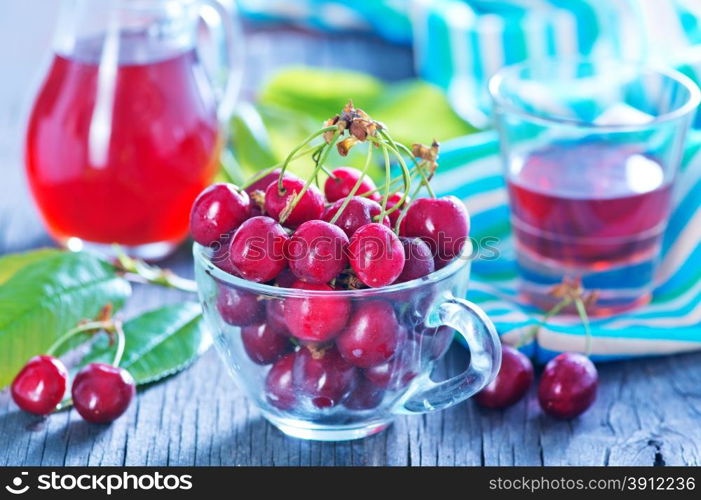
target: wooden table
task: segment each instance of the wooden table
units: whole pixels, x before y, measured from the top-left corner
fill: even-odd
[[[701,353],[600,365],[601,384],[598,400],[590,411],[572,422],[558,422],[542,415],[533,394],[505,412],[483,411],[469,401],[437,414],[399,419],[387,432],[360,441],[337,443],[305,442],[288,438],[264,421],[231,380],[212,349],[187,371],[142,391],[126,415],[109,426],[93,426],[82,421],[74,411],[60,413],[42,421],[17,410],[6,391],[0,392],[0,465],[474,465],[666,465],[701,465]],[[249,66],[247,89],[252,94],[264,78],[280,65],[298,63],[347,67],[364,70],[388,79],[398,79],[413,74],[410,50],[386,45],[380,41],[347,36],[324,36],[292,31],[248,30]],[[51,244],[33,210],[24,183],[20,160],[21,112],[0,114],[0,144],[3,181],[0,185],[0,253],[15,251]],[[127,315],[186,298],[183,293],[136,286]],[[192,276],[189,249],[184,248],[164,264],[187,276]],[[456,345],[448,355],[447,364],[455,370],[466,360],[462,348]]]

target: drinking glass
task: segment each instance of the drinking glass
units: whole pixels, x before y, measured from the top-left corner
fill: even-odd
[[[241,79],[241,36],[234,16],[214,0],[64,0],[59,18],[52,62],[31,112],[26,139],[26,170],[33,197],[50,234],[61,244],[75,250],[90,246],[110,253],[115,242],[135,256],[156,260],[169,252],[187,236],[189,210],[196,196],[210,183],[216,171],[223,138],[219,123],[230,115]],[[208,59],[227,61],[211,78],[200,60],[205,53],[198,45],[210,24],[222,36],[221,57]]]
[[[320,291],[285,288],[247,281],[222,271],[213,260],[213,250],[194,244],[195,271],[201,305],[218,353],[237,384],[257,406],[266,418],[285,433],[298,438],[321,440],[343,440],[359,438],[384,430],[397,415],[420,414],[453,406],[474,394],[492,381],[500,367],[501,347],[494,325],[478,307],[464,299],[469,279],[469,244],[463,256],[428,276],[404,283],[375,289]],[[382,314],[382,328],[398,330],[399,343],[391,358],[360,367],[345,360],[336,346],[338,338],[351,323],[371,328],[367,322],[353,320],[370,313]],[[431,380],[431,371],[450,346],[455,331],[463,337],[470,352],[469,366],[460,374],[439,382]],[[294,336],[294,324],[322,314],[334,323],[335,336],[322,343],[311,343]]]
[[[502,69],[491,79],[489,87],[499,136],[520,278],[520,290],[527,300],[545,309],[555,304],[548,292],[564,278],[580,279],[585,289],[598,291],[598,300],[590,312],[595,315],[609,315],[646,303],[650,298],[664,230],[668,221],[673,189],[689,124],[699,103],[699,89],[686,77],[675,71],[616,61],[593,62],[548,60],[523,63]]]

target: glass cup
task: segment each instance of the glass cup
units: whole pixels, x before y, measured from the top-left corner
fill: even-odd
[[[477,306],[463,299],[467,288],[470,268],[468,247],[462,257],[427,277],[383,288],[327,292],[283,288],[247,281],[224,272],[212,263],[212,250],[194,244],[195,272],[203,310],[219,354],[234,379],[267,419],[285,433],[298,438],[335,441],[361,438],[385,429],[397,415],[420,414],[453,406],[479,391],[495,377],[501,362],[500,342],[493,324]],[[337,339],[353,324],[356,332],[367,332],[374,320],[376,330],[393,329],[399,342],[389,361],[374,360],[370,366],[353,366],[338,352]],[[455,330],[462,336],[470,351],[470,364],[462,373],[440,382],[431,381],[431,372],[452,342]],[[302,322],[319,320],[322,315],[324,328],[333,323],[334,337],[321,344],[307,342],[294,337],[291,331]]]
[[[504,68],[491,79],[489,87],[501,146],[522,293],[527,300],[544,309],[552,307],[555,301],[548,292],[565,278],[581,279],[585,289],[597,291],[599,299],[590,311],[594,315],[609,315],[646,303],[650,298],[664,230],[669,217],[673,185],[683,152],[683,147],[689,124],[699,103],[699,89],[685,76],[673,70],[658,70],[632,63],[546,60],[524,63]]]

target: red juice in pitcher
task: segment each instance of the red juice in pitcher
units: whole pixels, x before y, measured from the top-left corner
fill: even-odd
[[[110,56],[102,41],[81,43],[70,56],[56,54],[33,108],[27,133],[26,156],[28,178],[34,197],[50,233],[62,244],[74,238],[90,243],[107,244],[116,243],[130,247],[157,244],[175,245],[186,237],[190,206],[199,192],[210,183],[215,173],[220,141],[215,99],[194,48],[168,51],[162,47],[151,50],[142,38],[120,35],[118,49]]]

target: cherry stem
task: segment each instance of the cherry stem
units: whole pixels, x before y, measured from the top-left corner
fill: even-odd
[[[117,270],[122,272],[127,279],[134,282],[152,284],[175,289],[190,293],[197,293],[197,285],[195,281],[181,277],[170,270],[151,265],[139,259],[134,259],[125,254],[119,247],[116,247],[117,259],[115,266]]]
[[[383,154],[385,166],[385,192],[382,198],[382,209],[379,215],[378,220],[381,222],[387,214],[387,205],[390,194],[391,166],[388,152],[388,148],[384,143],[379,147],[381,147]]]
[[[592,338],[590,324],[585,305],[582,299],[578,297],[573,301],[577,310],[579,316],[582,322],[585,332],[585,354],[588,358],[591,354],[592,348]]]
[[[334,124],[333,126],[325,127],[315,132],[309,136],[300,144],[291,151],[285,160],[282,165],[280,174],[278,178],[278,191],[282,196],[284,193],[284,189],[283,182],[284,174],[289,164],[297,153],[316,138],[332,130],[338,131],[338,127]]]
[[[102,330],[111,331],[115,326],[115,322],[111,320],[107,320],[105,321],[92,321],[83,323],[69,330],[55,341],[47,350],[46,354],[50,356],[54,355],[60,346],[79,333],[95,330]]]
[[[330,221],[330,224],[335,224],[339,217],[340,217],[352,198],[356,193],[359,189],[366,174],[370,164],[373,152],[373,148],[371,144],[368,144],[368,149],[365,162],[360,177],[355,184],[351,190],[345,198],[339,209]]]
[[[421,175],[422,181],[419,187],[415,192],[413,196],[416,197],[420,191],[421,186],[425,186],[429,194],[433,198],[437,198],[431,187],[429,179],[425,175],[423,171],[423,167],[425,162],[419,162],[414,157],[410,149],[403,144],[399,143],[394,147],[398,147],[405,151],[413,160],[417,167],[418,172]]]
[[[126,343],[125,335],[123,329],[121,321],[115,319],[113,327],[113,331],[116,333],[117,339],[117,348],[113,359],[112,366],[118,367],[122,360],[125,349]]]

